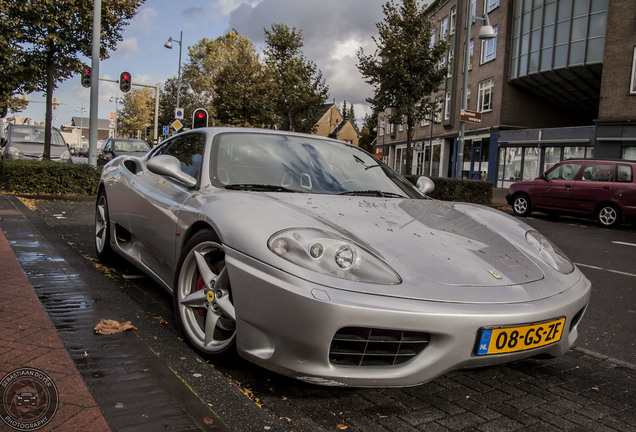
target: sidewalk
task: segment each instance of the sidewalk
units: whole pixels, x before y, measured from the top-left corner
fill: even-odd
[[[33,430],[27,426],[35,421],[48,422],[40,431],[110,431],[109,427],[71,359],[50,320],[40,303],[14,255],[3,233],[0,231],[0,265],[2,276],[0,280],[0,377],[2,384],[0,390],[3,403],[9,406],[10,416],[14,421],[9,425],[18,430]],[[56,396],[54,390],[38,387],[36,379],[16,378],[13,383],[17,383],[22,379],[23,386],[17,389],[15,385],[6,384],[9,379],[8,373],[15,369],[34,368],[45,373],[51,380],[57,390],[57,409],[51,408],[43,411],[41,403],[47,396],[53,403]],[[0,430],[8,430],[6,422],[0,422]],[[7,413],[2,412],[3,421]]]

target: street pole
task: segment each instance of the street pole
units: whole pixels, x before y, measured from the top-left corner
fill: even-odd
[[[98,126],[98,106],[99,84],[100,39],[101,35],[101,0],[94,0],[93,5],[93,20],[92,43],[92,66],[91,81],[90,104],[89,139],[89,150],[88,161],[89,165],[96,166],[97,162],[96,152],[97,150]]]
[[[461,102],[460,106],[462,110],[467,108],[467,94],[468,72],[468,67],[470,59],[470,33],[472,21],[472,9],[470,0],[466,0],[467,7],[465,35],[464,56],[463,72],[462,83]],[[460,122],[457,144],[455,171],[455,178],[462,178],[464,153],[465,133],[465,123],[460,117]]]

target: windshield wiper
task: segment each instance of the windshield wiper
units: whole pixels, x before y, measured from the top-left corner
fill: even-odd
[[[286,192],[290,193],[301,192],[296,190],[292,190],[281,186],[262,184],[231,184],[223,187],[228,190],[241,190],[261,192]]]
[[[406,198],[405,196],[396,193],[377,190],[365,190],[361,191],[348,191],[337,194],[340,195],[344,195],[365,196],[389,197],[398,198]]]

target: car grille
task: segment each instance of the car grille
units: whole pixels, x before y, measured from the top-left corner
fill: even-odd
[[[353,327],[348,327],[338,330],[331,343],[329,357],[332,364],[338,365],[361,366],[389,366],[398,365],[406,362],[424,350],[430,341],[430,334],[421,332]]]

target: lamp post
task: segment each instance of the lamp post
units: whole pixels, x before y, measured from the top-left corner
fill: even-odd
[[[76,107],[75,111],[80,113],[80,126],[79,143],[79,147],[83,147],[83,140],[82,142],[83,134],[83,113],[87,111],[85,107],[84,106],[83,102],[80,102],[80,107]]]
[[[182,42],[182,31],[180,31],[180,40],[173,39],[171,36],[168,40],[164,45],[165,48],[172,49],[172,42],[175,42],[179,44],[179,60],[178,66],[177,89],[177,95],[176,108],[180,108],[179,104],[180,100],[181,75],[181,64]]]
[[[477,17],[472,15],[472,0],[466,0],[467,6],[467,13],[465,39],[464,54],[463,75],[461,99],[461,109],[467,109],[468,66],[470,59],[470,30],[473,19],[478,20],[485,21],[485,25],[481,27],[478,37],[480,40],[493,39],[497,36],[493,28],[490,24],[487,13],[483,18]],[[465,122],[460,118],[460,128],[459,130],[455,165],[456,165],[455,178],[462,178],[462,172],[464,155],[465,133]]]
[[[117,120],[118,108],[118,104],[122,99],[122,98],[111,96],[109,100],[111,102],[115,102],[116,108],[115,113],[115,117],[114,126],[115,124],[114,131],[114,138],[118,137],[117,136]]]

